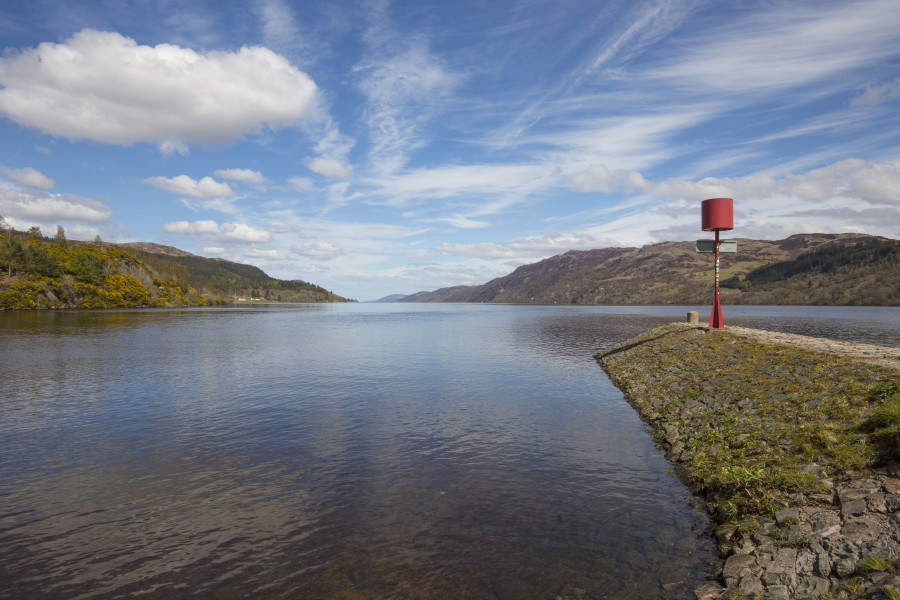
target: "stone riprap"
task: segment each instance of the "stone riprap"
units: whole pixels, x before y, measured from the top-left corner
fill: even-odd
[[[710,514],[722,558],[710,567],[710,580],[695,591],[697,599],[754,598],[900,598],[900,478],[894,465],[877,467],[878,453],[858,424],[876,401],[871,391],[900,387],[899,350],[738,328],[711,331],[696,324],[672,323],[599,353],[596,358],[652,429],[654,436],[684,482],[694,490]]]

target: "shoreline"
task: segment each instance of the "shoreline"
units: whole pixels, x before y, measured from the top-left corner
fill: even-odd
[[[872,411],[900,392],[900,348],[889,348],[737,327],[715,330],[691,323],[670,323],[598,353],[595,358],[647,424],[681,480],[693,491],[708,511],[721,557],[708,566],[709,580],[694,591],[698,600],[745,598],[900,598],[900,466],[884,460],[872,438],[859,428]]]

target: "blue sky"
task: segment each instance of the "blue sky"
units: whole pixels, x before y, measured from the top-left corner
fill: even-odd
[[[721,195],[735,198],[735,237],[777,239],[801,232],[864,232],[900,239],[900,15],[897,0],[670,2],[572,0],[259,2],[134,0],[126,2],[33,0],[0,4],[0,215],[19,229],[37,225],[49,236],[62,224],[70,239],[158,242],[199,254],[258,265],[274,277],[307,280],[359,301],[459,284],[479,284],[524,265],[564,251],[700,238],[700,200]]]

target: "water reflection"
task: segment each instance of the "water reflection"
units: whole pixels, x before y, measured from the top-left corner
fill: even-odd
[[[0,406],[0,574],[0,597],[109,598],[141,594],[148,596],[390,598],[549,598],[583,589],[585,598],[688,598],[712,552],[702,516],[689,508],[689,494],[673,477],[636,416],[590,357],[595,351],[674,317],[663,314],[538,307],[488,306],[297,306],[231,310],[0,313],[0,375],[5,384]]]

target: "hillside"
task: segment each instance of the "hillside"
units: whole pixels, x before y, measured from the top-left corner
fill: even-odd
[[[414,294],[403,301],[434,302],[498,302],[552,304],[705,304],[711,301],[714,267],[713,255],[697,253],[695,241],[685,242],[664,242],[637,248],[613,248],[569,252],[518,268],[510,274],[478,286],[461,286]],[[900,242],[861,234],[798,234],[782,240],[770,241],[737,238],[738,253],[722,255],[720,277],[725,286],[721,291],[723,303],[739,304],[900,305]],[[831,252],[827,249],[863,248],[855,252]]]
[[[340,302],[346,300],[318,286],[300,281],[285,281],[272,278],[256,267],[198,256],[170,247],[142,243],[118,245],[100,242],[90,243],[66,240],[62,228],[53,239],[43,237],[37,227],[25,233],[2,227],[0,231],[0,309],[200,306],[226,303],[235,298],[246,297],[295,302]]]

